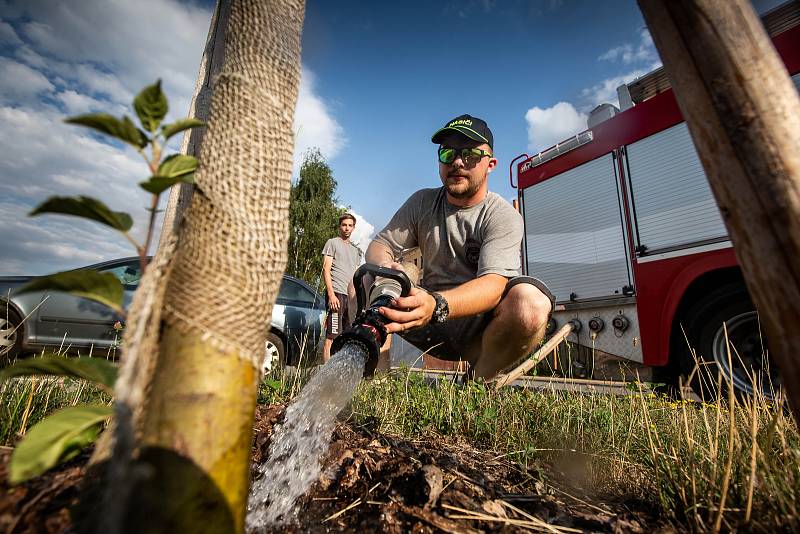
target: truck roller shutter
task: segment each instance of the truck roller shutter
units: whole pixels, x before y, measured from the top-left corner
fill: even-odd
[[[605,297],[622,296],[622,288],[630,284],[628,262],[625,250],[615,163],[612,154],[608,154],[523,190],[523,200],[526,234],[527,273],[544,281],[560,302],[569,301],[571,293],[579,300]]]
[[[638,233],[637,245],[646,247],[646,255],[661,250],[682,248],[711,241],[723,241],[727,239],[727,233],[687,127],[685,123],[681,123],[627,146],[627,157],[631,194]]]

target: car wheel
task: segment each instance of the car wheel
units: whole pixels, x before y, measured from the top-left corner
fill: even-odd
[[[267,339],[265,345],[265,358],[262,367],[262,375],[274,369],[283,367],[285,363],[285,350],[283,341],[278,335],[273,332],[268,332]]]
[[[17,313],[6,305],[0,304],[0,368],[8,365],[20,354],[22,349],[23,331],[22,321]]]
[[[728,384],[732,384],[737,395],[753,396],[756,389],[767,398],[772,398],[780,385],[780,377],[777,367],[770,357],[766,341],[761,331],[758,316],[745,287],[739,284],[730,284],[715,290],[692,308],[687,316],[686,330],[690,345],[695,348],[702,371],[695,373],[690,385],[699,395],[713,398],[716,394],[718,370],[722,376],[722,394],[726,393]],[[696,365],[688,347],[684,352],[683,369],[690,372]],[[730,363],[728,355],[728,343],[730,343]]]

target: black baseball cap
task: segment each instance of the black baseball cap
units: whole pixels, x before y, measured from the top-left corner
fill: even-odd
[[[442,139],[450,130],[461,134],[473,140],[488,144],[493,150],[493,134],[484,120],[465,114],[457,117],[451,120],[443,127],[434,133],[431,139],[433,143],[440,144]]]

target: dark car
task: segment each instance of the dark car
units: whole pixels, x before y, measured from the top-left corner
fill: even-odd
[[[13,291],[36,277],[15,277],[0,277],[0,364],[7,363],[20,354],[45,350],[78,351],[106,354],[119,343],[120,333],[114,326],[123,319],[109,308],[94,301],[60,292],[44,291],[15,295]],[[313,288],[301,280],[284,275],[272,315],[266,346],[265,369],[280,365],[298,365],[300,358],[316,358],[320,345],[325,309],[324,302]],[[124,286],[124,308],[128,307],[141,277],[141,270],[138,256],[99,263],[85,268],[114,274]]]

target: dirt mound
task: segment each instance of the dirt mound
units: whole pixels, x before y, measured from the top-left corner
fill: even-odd
[[[328,455],[324,461],[323,476],[297,504],[298,515],[291,523],[272,532],[416,532],[515,532],[519,531],[638,532],[671,531],[669,527],[643,509],[630,509],[631,504],[617,501],[600,503],[578,497],[575,490],[566,491],[550,484],[539,468],[524,468],[496,453],[479,450],[462,441],[444,440],[438,436],[425,439],[409,440],[374,432],[369,424],[356,427],[342,424],[336,428]],[[273,425],[282,418],[282,407],[259,409],[256,427],[254,466],[267,454]]]
[[[0,452],[0,532],[9,534],[26,533],[57,533],[68,532],[72,525],[69,509],[78,504],[80,484],[83,478],[85,465],[89,458],[88,451],[48,473],[19,486],[9,487],[7,480],[9,462],[12,450],[4,447]]]
[[[276,528],[272,532],[383,532],[394,533],[555,531],[560,532],[638,532],[669,531],[665,523],[649,515],[646,508],[620,502],[598,502],[578,495],[578,491],[558,488],[537,468],[526,469],[498,454],[475,449],[466,443],[432,436],[428,439],[410,440],[378,433],[368,424],[356,427],[341,423],[335,431],[329,452],[324,462],[323,476],[299,502],[297,517],[289,524]],[[20,486],[10,488],[5,481],[10,450],[0,450],[0,532],[28,533],[39,532],[69,532],[72,528],[69,509],[77,503],[87,453],[54,471]],[[284,406],[259,407],[256,416],[253,457],[253,473],[268,451],[273,425],[282,419]]]

